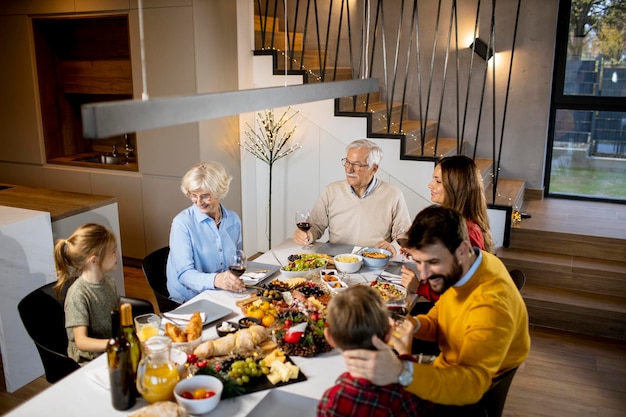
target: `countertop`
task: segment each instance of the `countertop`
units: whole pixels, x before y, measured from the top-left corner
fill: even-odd
[[[50,213],[52,222],[81,213],[117,202],[116,197],[61,191],[0,183],[0,205],[46,212]]]

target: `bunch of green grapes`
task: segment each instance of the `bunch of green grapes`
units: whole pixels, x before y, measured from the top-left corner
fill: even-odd
[[[244,360],[238,360],[232,363],[231,367],[227,375],[239,385],[247,384],[251,378],[269,374],[269,368],[264,365],[263,361],[257,362],[251,357],[249,357]]]

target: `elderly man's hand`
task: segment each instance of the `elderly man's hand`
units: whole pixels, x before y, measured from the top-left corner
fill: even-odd
[[[376,385],[382,386],[398,382],[398,378],[403,369],[402,363],[397,357],[390,346],[381,340],[376,336],[372,336],[372,342],[377,350],[375,351],[363,349],[347,350],[343,352],[344,360],[351,375],[356,378],[364,378],[370,381]]]
[[[305,245],[309,242],[310,237],[309,232],[305,232],[298,229],[296,229],[293,236],[293,239],[296,244],[304,246]]]
[[[387,250],[390,252],[392,257],[396,255],[397,252],[396,251],[395,247],[389,242],[385,241],[381,241],[376,244],[375,247]]]

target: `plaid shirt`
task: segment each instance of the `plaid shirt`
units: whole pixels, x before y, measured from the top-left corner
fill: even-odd
[[[384,386],[377,386],[362,378],[354,378],[346,371],[336,380],[336,385],[326,390],[318,406],[318,417],[356,416],[361,417],[399,417],[404,416],[423,417],[429,414],[432,409],[432,403],[422,400],[405,390],[401,384],[392,384]]]

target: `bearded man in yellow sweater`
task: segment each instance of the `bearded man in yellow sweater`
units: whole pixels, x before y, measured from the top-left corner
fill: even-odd
[[[420,212],[415,218],[410,230],[405,250],[416,262],[420,280],[427,281],[433,290],[442,295],[428,314],[413,317],[413,337],[438,342],[441,352],[433,364],[421,364],[400,360],[389,346],[374,336],[373,342],[378,350],[348,350],[343,353],[348,369],[353,377],[365,378],[380,386],[399,382],[421,399],[444,405],[464,405],[478,402],[491,385],[493,379],[511,369],[518,367],[528,355],[530,348],[527,311],[523,300],[502,262],[492,254],[471,247],[463,217],[455,210],[431,205]],[[410,340],[402,346],[397,339],[393,344],[399,353],[411,353]]]

